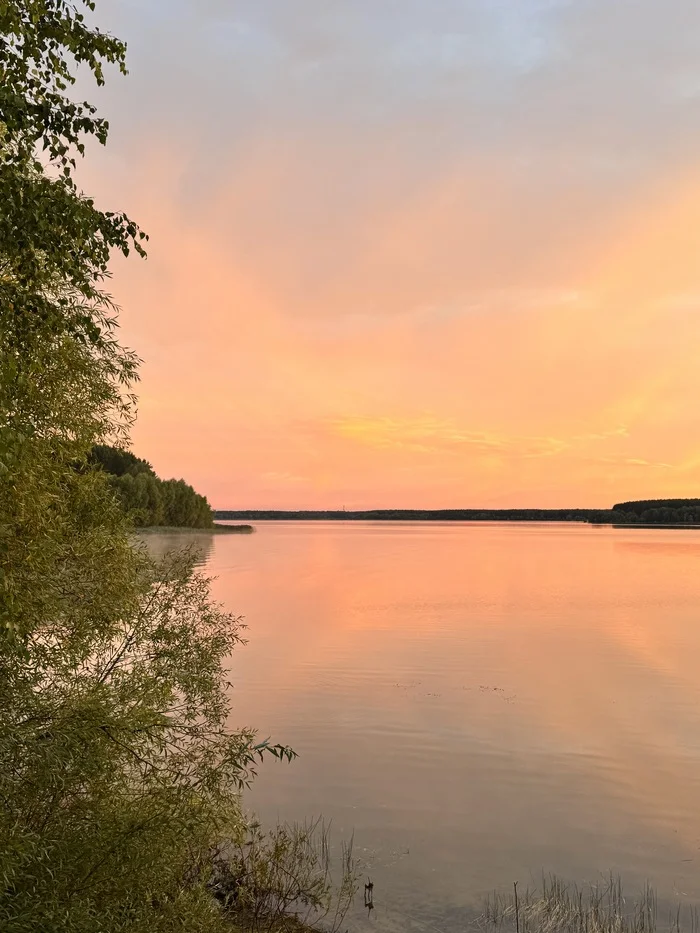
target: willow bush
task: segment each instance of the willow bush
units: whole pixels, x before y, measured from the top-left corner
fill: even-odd
[[[78,65],[102,84],[105,64],[125,72],[125,45],[88,24],[94,3],[63,0],[0,0],[0,927],[5,931],[216,931],[224,920],[208,890],[210,854],[222,838],[235,838],[244,830],[237,792],[251,778],[258,755],[292,756],[288,749],[257,742],[252,731],[229,732],[223,663],[240,638],[240,623],[211,601],[208,585],[186,553],[159,565],[134,545],[130,527],[103,474],[87,467],[87,455],[96,443],[125,442],[133,417],[138,359],[119,344],[116,311],[105,289],[111,252],[143,254],[144,234],[125,214],[101,210],[76,185],[74,170],[88,136],[106,142],[108,127],[89,103],[74,102],[69,95]]]

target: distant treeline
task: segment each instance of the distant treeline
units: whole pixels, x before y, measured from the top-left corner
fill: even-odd
[[[98,445],[91,450],[90,461],[110,474],[110,484],[116,493],[124,509],[138,527],[164,526],[205,528],[213,525],[213,512],[206,498],[198,493],[183,480],[164,480],[159,478],[149,463],[128,451],[104,445]]]
[[[313,511],[253,510],[219,510],[214,513],[215,518],[221,520],[361,520],[466,521],[560,521],[571,522],[610,521],[611,510],[571,509],[450,509],[432,510],[398,509],[380,509],[376,510],[353,511],[339,510]]]
[[[666,524],[671,525],[700,524],[700,499],[674,499],[670,500],[644,500],[619,503],[611,509],[453,509],[432,510],[386,509],[354,511],[338,510],[324,510],[320,511],[304,510],[291,511],[279,510],[218,510],[213,514],[217,520],[290,520],[307,521],[311,520],[438,521],[500,521],[579,522],[597,524]]]
[[[700,499],[692,498],[690,499],[658,499],[631,501],[619,503],[613,506],[613,514],[619,516],[618,523],[667,524],[700,524]]]

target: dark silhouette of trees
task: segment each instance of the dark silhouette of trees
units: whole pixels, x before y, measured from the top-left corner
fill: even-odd
[[[696,499],[681,500],[649,500],[616,504],[612,509],[454,509],[432,510],[386,509],[348,511],[344,510],[301,510],[295,511],[273,510],[217,510],[214,514],[214,519],[227,520],[287,520],[308,521],[312,520],[423,521],[576,522],[596,524],[630,525],[641,524],[700,525],[700,500]]]
[[[613,506],[614,513],[623,512],[633,515],[636,522],[647,524],[700,524],[700,499],[694,498],[686,499],[660,499],[629,501],[617,504]]]
[[[111,475],[109,482],[124,510],[138,527],[164,526],[205,528],[213,526],[213,512],[206,498],[198,493],[182,479],[163,480],[158,477],[150,464],[127,450],[106,445],[95,445],[90,454],[89,461]]]
[[[570,521],[586,522],[600,519],[609,520],[610,510],[578,509],[445,509],[434,510],[398,509],[378,509],[349,511],[343,510],[308,511],[256,510],[219,510],[214,513],[215,518],[225,520],[310,520],[441,521]]]
[[[121,476],[128,474],[135,476],[142,473],[156,475],[151,465],[146,461],[137,457],[129,451],[124,449],[107,445],[95,445],[89,455],[89,462],[95,465],[100,466],[107,472],[115,476]]]

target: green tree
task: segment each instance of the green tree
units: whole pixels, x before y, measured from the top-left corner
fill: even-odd
[[[248,730],[230,733],[222,664],[240,638],[240,624],[210,601],[207,581],[195,573],[190,555],[159,566],[131,544],[130,526],[103,471],[90,469],[87,458],[94,445],[125,440],[133,415],[133,388],[138,360],[118,343],[116,311],[104,289],[111,250],[142,252],[143,233],[123,214],[101,210],[77,189],[72,171],[89,135],[104,143],[108,128],[88,103],[74,103],[67,95],[77,64],[102,81],[104,63],[125,71],[123,44],[87,25],[83,14],[95,4],[50,0],[0,0],[0,927],[8,932],[217,930],[222,920],[206,890],[208,852],[222,838],[242,829],[237,792],[251,776],[255,759],[269,748]],[[134,496],[152,508],[148,472],[125,472],[122,480],[134,482]],[[290,750],[274,746],[273,754],[291,756]]]
[[[206,498],[200,495],[183,480],[162,480],[156,476],[150,464],[124,449],[105,445],[96,445],[90,452],[89,461],[111,474],[110,482],[123,508],[137,526],[165,526],[207,528],[213,526],[213,512]]]
[[[145,473],[155,476],[155,473],[150,463],[136,456],[131,452],[125,449],[104,444],[93,446],[88,459],[90,463],[102,468],[112,475],[119,476],[126,474],[135,475],[141,473]]]

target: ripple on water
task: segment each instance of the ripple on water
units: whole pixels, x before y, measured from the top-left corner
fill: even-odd
[[[247,619],[249,644],[233,656],[234,724],[256,724],[264,734],[292,743],[301,756],[292,766],[265,765],[246,802],[268,819],[298,819],[322,811],[341,833],[352,832],[376,883],[373,930],[460,930],[467,911],[491,888],[532,883],[544,869],[584,883],[612,870],[622,874],[632,895],[648,877],[667,901],[700,897],[700,678],[696,675],[700,648],[700,534],[696,531],[630,530],[569,525],[354,525],[339,523],[259,523],[255,537],[216,537],[208,550],[207,567],[216,575],[215,595]]]

